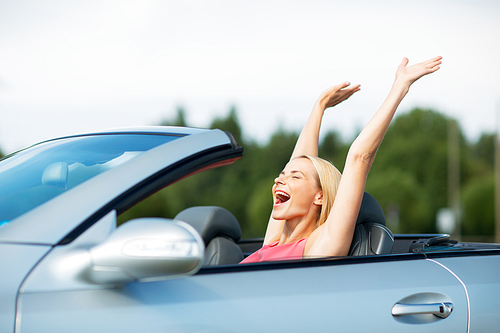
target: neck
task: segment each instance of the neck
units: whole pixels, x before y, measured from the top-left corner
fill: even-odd
[[[316,220],[308,217],[299,217],[288,220],[286,220],[280,239],[279,244],[291,243],[310,236],[312,232],[316,229]]]

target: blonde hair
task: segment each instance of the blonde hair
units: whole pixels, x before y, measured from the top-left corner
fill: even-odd
[[[329,215],[336,196],[341,177],[341,173],[339,171],[331,162],[315,156],[307,155],[301,155],[296,158],[305,158],[311,161],[314,166],[316,171],[315,178],[317,187],[323,192],[323,203],[315,226],[318,227],[326,221]]]

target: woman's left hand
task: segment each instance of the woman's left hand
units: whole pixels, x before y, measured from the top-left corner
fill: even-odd
[[[403,58],[402,63],[398,66],[396,74],[396,82],[400,82],[409,86],[414,82],[423,76],[437,71],[440,67],[442,57],[439,56],[417,64],[411,66],[407,66],[409,61],[407,58]]]

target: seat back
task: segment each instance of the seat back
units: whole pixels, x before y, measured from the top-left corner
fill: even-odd
[[[236,264],[243,260],[243,255],[241,249],[236,243],[241,237],[241,231],[240,226],[237,220],[230,212],[223,208],[214,206],[199,206],[185,209],[176,215],[175,219],[186,222],[196,229],[202,238],[205,244],[205,256],[203,265],[206,266]]]
[[[392,232],[386,227],[385,216],[381,207],[374,197],[365,192],[363,198],[358,216],[351,246],[349,252],[349,256],[373,255],[386,254],[391,253],[394,242],[394,238]]]

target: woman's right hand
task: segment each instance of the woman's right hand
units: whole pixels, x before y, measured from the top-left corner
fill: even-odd
[[[319,97],[316,103],[324,110],[327,108],[332,107],[346,100],[356,92],[360,90],[360,84],[350,87],[350,82],[344,82],[337,85],[331,87],[324,91]]]

